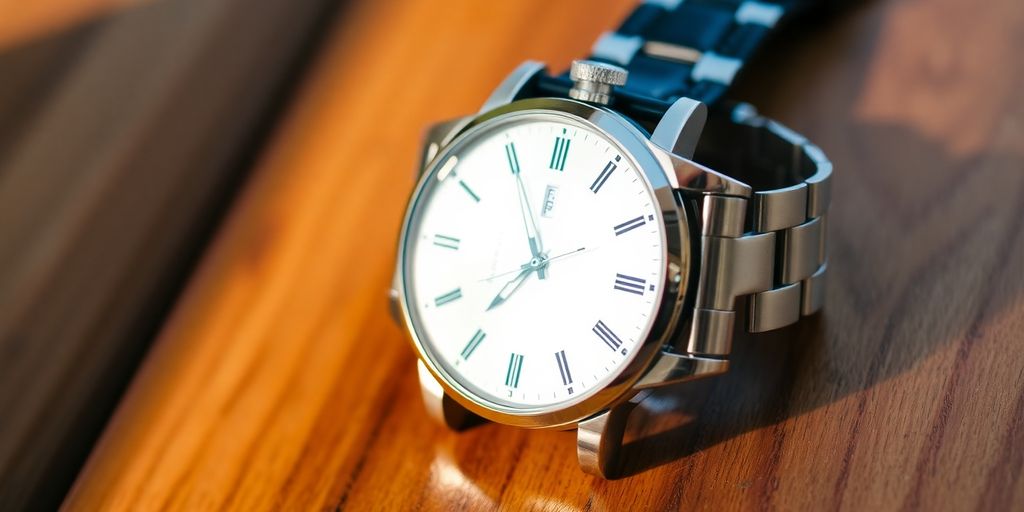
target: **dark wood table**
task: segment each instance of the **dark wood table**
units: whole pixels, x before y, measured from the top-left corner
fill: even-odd
[[[736,339],[732,369],[727,375],[664,390],[645,402],[632,419],[620,478],[604,482],[577,469],[574,433],[486,425],[457,434],[431,423],[419,401],[414,356],[404,333],[390,320],[386,300],[401,215],[412,185],[419,138],[428,122],[475,111],[494,85],[521,60],[533,57],[561,70],[633,7],[631,1],[503,2],[405,0],[401,2],[355,2],[325,24],[327,35],[280,96],[281,115],[268,115],[265,136],[242,146],[242,176],[219,201],[226,220],[204,209],[188,223],[219,226],[197,242],[198,265],[184,267],[184,292],[166,292],[169,314],[151,313],[155,340],[122,396],[111,392],[118,406],[95,446],[78,442],[89,455],[63,505],[69,510],[172,509],[458,509],[624,510],[671,509],[1024,510],[1024,58],[1024,5],[1018,0],[865,2],[777,38],[733,94],[818,142],[836,164],[833,203],[828,222],[830,280],[825,314],[780,332]],[[49,397],[70,393],[83,412],[95,397],[68,389],[73,371],[49,359],[83,357],[45,352],[11,372],[43,367]],[[3,350],[42,317],[0,317]],[[160,234],[132,239],[133,255],[159,250]],[[45,414],[24,418],[21,444],[30,443]],[[0,262],[30,261],[20,248],[0,244]],[[4,307],[21,303],[2,292],[22,275],[4,272],[0,286]],[[143,267],[109,286],[110,294],[151,272]],[[4,152],[24,146],[24,137],[1,131]],[[161,195],[168,204],[185,205],[188,187]],[[35,289],[60,296],[64,282],[42,280]],[[6,170],[0,173],[0,197],[16,197]],[[17,381],[0,378],[4,397],[23,392]],[[61,335],[57,329],[32,338],[43,348]],[[75,103],[40,106],[23,126],[48,109],[75,108]],[[167,95],[168,115],[188,99]],[[77,261],[70,244],[53,261]],[[7,412],[48,405],[26,399]],[[146,141],[116,139],[130,152]],[[109,282],[110,277],[85,275],[83,283]],[[3,218],[23,211],[2,205]]]

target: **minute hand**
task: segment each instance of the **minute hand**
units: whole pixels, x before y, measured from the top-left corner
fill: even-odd
[[[536,259],[540,257],[543,251],[543,244],[540,238],[539,231],[527,197],[525,186],[521,177],[520,172],[515,172],[520,208],[529,242],[532,257]],[[546,268],[542,267],[537,271],[540,279],[546,279]]]

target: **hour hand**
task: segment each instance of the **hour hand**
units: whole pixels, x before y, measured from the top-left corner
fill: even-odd
[[[511,280],[505,284],[495,297],[487,308],[487,311],[491,310],[504,302],[517,290],[533,271],[534,267],[530,267],[524,269]]]

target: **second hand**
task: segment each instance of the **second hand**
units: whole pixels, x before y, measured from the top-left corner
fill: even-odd
[[[500,277],[521,271],[529,267],[530,263],[522,265],[518,268],[489,276],[479,280],[480,281],[488,281]],[[552,261],[587,250],[587,247],[581,247],[574,250],[563,253],[544,260],[545,265]]]

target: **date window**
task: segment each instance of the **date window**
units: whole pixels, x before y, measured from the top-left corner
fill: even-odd
[[[548,185],[545,190],[541,213],[542,217],[551,218],[553,215],[557,197],[558,189],[556,186]]]

